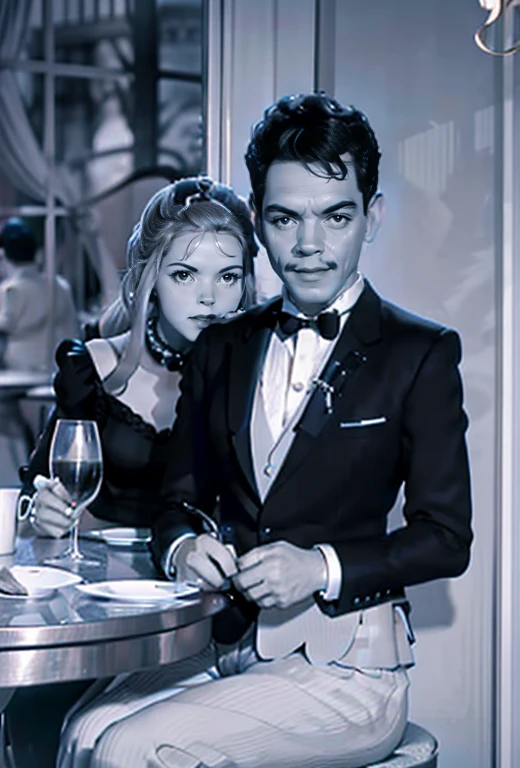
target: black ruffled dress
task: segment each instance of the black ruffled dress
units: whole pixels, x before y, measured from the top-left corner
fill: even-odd
[[[66,340],[57,348],[56,357],[58,368],[54,381],[56,406],[44,431],[39,438],[27,466],[22,468],[21,475],[24,490],[30,493],[34,491],[32,481],[37,474],[49,476],[49,448],[57,418],[90,419],[97,421],[103,448],[103,481],[99,495],[89,506],[89,511],[98,518],[125,526],[149,527],[160,511],[159,498],[168,456],[168,444],[172,429],[157,430],[129,407],[105,391],[92,359],[84,343],[77,340]]]

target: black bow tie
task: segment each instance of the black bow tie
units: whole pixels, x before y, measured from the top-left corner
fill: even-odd
[[[324,312],[313,318],[300,318],[286,312],[281,311],[279,314],[279,326],[281,330],[286,336],[290,336],[297,332],[303,328],[311,328],[321,335],[324,339],[331,340],[336,338],[340,329],[340,317],[337,311],[332,311]]]

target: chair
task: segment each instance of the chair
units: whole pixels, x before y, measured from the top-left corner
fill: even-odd
[[[37,435],[42,432],[47,422],[51,410],[55,402],[55,393],[52,384],[43,384],[41,385],[32,387],[26,391],[22,399],[26,402],[35,402],[38,408],[38,416]]]
[[[12,463],[16,470],[16,475],[19,466],[25,463],[34,447],[35,437],[33,419],[29,418],[21,404],[30,389],[44,385],[49,386],[51,374],[43,372],[3,369],[0,372],[0,436],[8,439],[8,449],[11,455]],[[4,484],[13,485],[13,480],[4,480]]]
[[[8,704],[13,692],[13,689],[0,689],[0,768],[14,768],[12,761],[10,748],[8,747],[7,742],[5,718],[5,713],[4,711]]]
[[[435,738],[427,731],[423,728],[413,723],[408,722],[403,738],[396,750],[388,758],[381,762],[366,767],[368,768],[437,768],[438,748],[438,744]]]

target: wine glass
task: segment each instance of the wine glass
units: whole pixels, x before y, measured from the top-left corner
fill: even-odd
[[[78,531],[79,521],[82,511],[97,495],[101,486],[103,470],[101,444],[96,421],[59,419],[56,424],[52,439],[49,458],[49,466],[51,477],[59,479],[71,498],[70,504],[74,521],[70,534],[70,542],[68,548],[62,553],[46,561],[50,564],[75,566],[80,563],[84,565],[99,565],[98,561],[87,558],[78,550]]]

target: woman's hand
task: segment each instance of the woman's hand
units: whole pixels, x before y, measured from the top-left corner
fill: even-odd
[[[71,497],[58,478],[50,479],[38,474],[33,481],[37,493],[32,498],[29,519],[35,531],[39,535],[55,538],[61,538],[69,532],[75,521],[73,510],[70,503]]]

